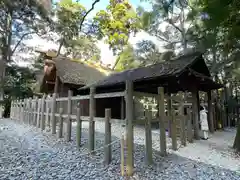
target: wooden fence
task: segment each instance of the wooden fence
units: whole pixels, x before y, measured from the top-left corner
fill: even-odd
[[[80,96],[73,96],[71,91],[68,92],[68,97],[58,98],[54,93],[52,97],[47,97],[45,95],[40,99],[34,98],[30,98],[22,100],[16,100],[11,103],[11,109],[10,118],[35,126],[44,130],[48,127],[51,128],[52,134],[56,134],[60,138],[65,137],[66,141],[71,141],[72,121],[77,121],[77,130],[76,143],[79,148],[81,144],[81,139],[82,121],[89,121],[88,150],[92,153],[95,149],[94,145],[95,143],[95,121],[101,121],[105,122],[105,161],[110,164],[111,156],[111,146],[108,145],[111,143],[111,123],[119,123],[126,124],[126,135],[127,157],[126,161],[127,167],[127,174],[132,176],[133,166],[133,127],[134,123],[133,116],[133,96],[149,96],[152,94],[143,94],[138,92],[134,92],[132,86],[132,82],[126,82],[126,89],[124,92],[120,92],[103,94],[94,94],[94,89],[90,89],[90,95]],[[164,95],[164,89],[161,87],[158,88],[158,95],[155,95],[158,101],[158,113],[159,115],[157,119],[152,119],[152,113],[145,109],[145,117],[144,121],[146,134],[146,155],[148,164],[152,164],[152,143],[151,122],[158,122],[160,129],[160,151],[163,156],[167,155],[166,132],[165,130],[169,128],[169,136],[172,140],[172,146],[173,150],[177,150],[177,136],[179,135],[182,145],[186,147],[186,141],[193,142],[192,114],[188,108],[188,114],[184,114],[184,94],[181,92],[179,97],[169,96]],[[126,119],[111,119],[111,109],[105,109],[105,117],[103,118],[95,117],[96,108],[96,98],[109,98],[111,97],[124,97],[126,105],[125,107]],[[84,99],[89,99],[89,116],[81,116],[81,108],[78,102]],[[179,107],[176,114],[172,101],[172,100],[177,98]],[[165,109],[165,99],[168,99],[168,110],[169,112],[166,116]],[[63,108],[57,103],[67,102],[67,108]],[[64,134],[63,123],[66,122],[66,133]]]

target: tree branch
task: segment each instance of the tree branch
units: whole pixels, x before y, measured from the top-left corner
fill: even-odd
[[[17,48],[25,37],[31,34],[35,34],[36,33],[37,35],[37,32],[29,32],[24,34],[23,34],[15,46],[11,52],[11,55],[13,55]]]
[[[170,24],[181,33],[183,32],[180,28],[173,23],[171,19],[167,19],[167,22]]]
[[[83,23],[85,20],[88,14],[93,10],[94,10],[95,5],[99,2],[100,2],[100,0],[96,0],[92,3],[92,7],[87,11],[83,17],[81,23],[80,21],[80,26],[79,27],[80,31],[81,31]]]
[[[81,31],[83,24],[88,14],[93,10],[94,10],[95,5],[99,2],[101,1],[99,0],[95,0],[92,4],[92,6],[85,14],[82,19],[80,23],[79,30],[80,31]],[[57,57],[59,55],[62,47],[64,43],[64,38],[63,38],[60,43],[57,53]]]

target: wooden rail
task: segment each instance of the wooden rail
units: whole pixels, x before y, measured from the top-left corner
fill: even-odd
[[[166,129],[169,131],[169,135],[172,140],[172,146],[173,150],[177,150],[177,138],[180,137],[182,145],[186,145],[186,140],[192,143],[192,119],[192,112],[188,109],[187,115],[184,115],[184,106],[188,106],[192,103],[185,103],[186,99],[183,92],[176,96],[167,96],[164,92],[163,87],[159,87],[157,95],[146,93],[137,92],[133,91],[133,82],[127,80],[126,85],[126,90],[123,92],[119,92],[100,94],[95,94],[95,89],[91,88],[89,95],[79,96],[73,96],[70,90],[67,97],[63,97],[57,98],[56,93],[51,97],[47,97],[44,95],[41,99],[33,98],[35,99],[28,98],[28,99],[12,101],[10,113],[11,118],[35,126],[43,131],[48,127],[51,128],[52,134],[56,134],[58,138],[64,137],[66,141],[71,141],[72,124],[73,120],[77,122],[77,132],[76,143],[79,148],[81,145],[81,134],[82,122],[87,121],[89,125],[88,149],[90,153],[95,152],[95,122],[100,121],[105,123],[105,136],[104,159],[106,164],[109,164],[111,160],[111,146],[108,145],[111,143],[111,123],[117,123],[126,125],[126,143],[127,147],[126,170],[127,175],[130,176],[133,174],[134,156],[134,151],[133,147],[134,143],[133,138],[134,140],[133,126],[137,123],[142,122],[145,127],[146,134],[145,138],[146,146],[146,160],[147,164],[152,164],[152,136],[151,127],[152,123],[160,123],[160,151],[162,156],[167,156]],[[126,119],[115,119],[111,118],[111,109],[105,109],[105,117],[96,117],[96,99],[105,98],[110,98],[112,97],[124,97],[126,106],[125,107]],[[154,118],[152,115],[153,111],[144,108],[144,117],[141,119],[135,120],[134,113],[134,97],[151,97],[156,98],[158,106],[157,113],[158,111],[158,116]],[[85,100],[89,99],[89,116],[83,116],[79,102],[81,100]],[[66,133],[63,133],[63,129],[64,123],[66,126]],[[63,108],[62,103],[63,101],[67,107]],[[165,110],[169,112],[166,116]],[[177,110],[175,106],[179,106]],[[58,107],[58,102],[61,105]],[[172,103],[176,101],[179,103]],[[72,104],[77,102],[77,104]]]

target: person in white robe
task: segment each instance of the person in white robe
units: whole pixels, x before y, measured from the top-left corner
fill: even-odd
[[[209,138],[208,135],[209,130],[207,116],[207,109],[206,111],[205,107],[201,106],[200,109],[200,123],[201,127],[200,136],[202,139],[207,140]]]

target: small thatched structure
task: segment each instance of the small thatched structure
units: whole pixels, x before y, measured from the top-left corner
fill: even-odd
[[[125,83],[127,79],[133,81],[134,91],[145,93],[158,94],[158,87],[164,87],[165,93],[176,93],[179,91],[183,91],[194,92],[203,91],[207,92],[211,90],[218,89],[222,87],[222,85],[218,84],[212,80],[209,70],[203,58],[201,53],[196,52],[183,55],[174,58],[169,61],[148,66],[124,71],[119,73],[112,74],[104,79],[92,84],[79,89],[79,94],[83,95],[85,94],[89,94],[90,87],[95,87],[97,93],[119,92],[125,90]],[[102,106],[97,108],[105,109],[106,108],[111,108],[114,118],[118,118],[120,113],[120,107],[125,106],[120,104],[124,101],[120,98],[113,99],[109,98],[107,99],[101,99]],[[104,101],[108,102],[112,101],[113,106],[109,105],[108,103],[104,104]]]
[[[157,94],[157,87],[161,86],[164,87],[167,92],[171,93],[175,93],[179,91],[187,91],[191,92],[194,88],[200,91],[206,91],[220,88],[221,86],[213,81],[210,74],[209,70],[203,58],[201,53],[196,52],[185,55],[180,56],[165,62],[152,65],[145,67],[128,70],[118,73],[109,76],[104,79],[90,85],[84,87],[80,89],[80,93],[84,94],[88,94],[89,88],[92,87],[96,87],[97,92],[106,92],[121,91],[125,89],[125,81],[130,80],[134,82],[134,88],[136,91],[152,93]]]
[[[103,70],[98,67],[93,66],[93,65],[78,61],[62,56],[54,57],[49,56],[48,54],[44,52],[39,52],[41,53],[45,53],[44,60],[44,70],[40,73],[38,73],[38,77],[40,88],[39,92],[43,93],[50,94],[54,92],[59,94],[59,96],[66,96],[68,91],[68,90],[72,90],[74,94],[75,94],[78,88],[91,84],[105,78],[107,70]]]

